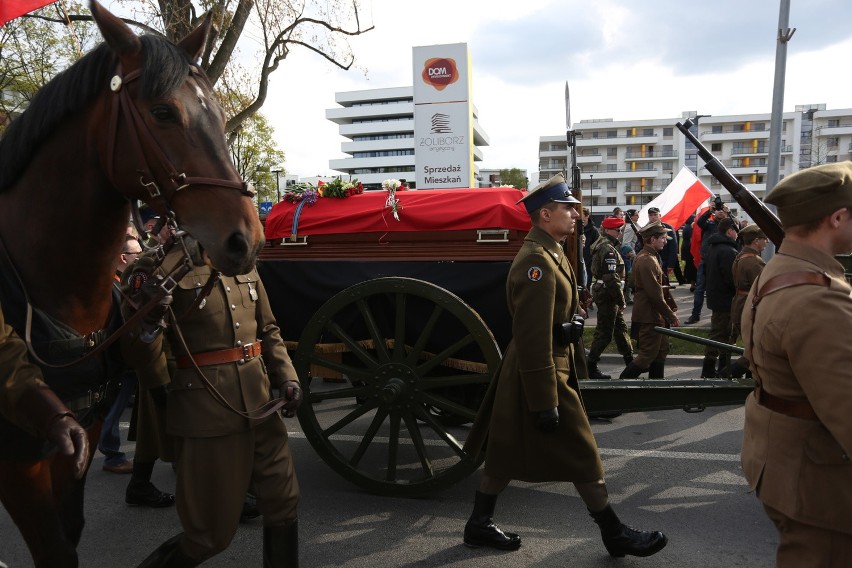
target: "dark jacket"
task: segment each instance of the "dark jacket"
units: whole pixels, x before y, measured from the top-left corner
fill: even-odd
[[[671,238],[666,244],[660,252],[659,255],[664,276],[668,275],[668,269],[672,268],[678,263],[678,249],[679,249],[677,233],[671,225],[666,223],[662,223],[663,226],[671,230],[670,234]]]
[[[708,307],[713,311],[730,312],[732,300],[736,292],[733,276],[733,264],[738,252],[737,243],[729,237],[717,231],[708,238],[706,245],[707,250],[704,254],[704,263],[707,303]]]
[[[708,251],[708,242],[711,236],[717,234],[718,223],[713,216],[714,209],[710,208],[695,220],[695,224],[701,229],[702,233],[701,250],[701,258],[705,261]]]

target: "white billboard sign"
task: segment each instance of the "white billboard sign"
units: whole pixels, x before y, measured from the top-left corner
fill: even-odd
[[[472,106],[470,100],[470,70],[467,44],[455,44],[417,47],[413,49],[415,129],[415,182],[418,189],[468,188],[473,186],[473,129]]]

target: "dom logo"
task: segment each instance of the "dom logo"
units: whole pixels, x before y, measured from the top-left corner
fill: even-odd
[[[458,80],[459,76],[455,60],[450,58],[433,58],[426,61],[422,74],[423,81],[440,91]]]

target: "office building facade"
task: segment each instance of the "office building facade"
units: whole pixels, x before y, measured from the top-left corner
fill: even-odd
[[[733,199],[709,173],[692,145],[674,125],[689,118],[698,124],[691,131],[731,173],[760,198],[765,194],[771,117],[769,113],[719,116],[701,115],[688,110],[677,118],[624,121],[602,120],[584,120],[573,126],[577,134],[577,163],[580,168],[584,205],[603,212],[618,206],[639,208],[662,192],[681,168],[686,167],[695,172],[703,183],[728,203]],[[824,104],[797,106],[795,111],[783,113],[779,178],[817,164],[848,160],[852,157],[852,109],[827,110]],[[565,135],[539,137],[539,179],[544,180],[558,172],[568,172],[571,165]]]

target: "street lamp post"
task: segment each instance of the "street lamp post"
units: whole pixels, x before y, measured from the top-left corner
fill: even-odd
[[[589,217],[591,222],[592,218],[593,208],[594,190],[593,181],[594,174],[590,174],[590,182],[589,205],[590,203],[589,209],[590,213]]]
[[[269,169],[271,173],[275,173],[276,177],[276,184],[277,202],[281,202],[280,189],[279,173],[283,170],[277,166]]]
[[[695,127],[695,134],[697,139],[699,134],[698,129],[700,119],[706,117],[711,117],[712,115],[697,114],[692,120]],[[697,153],[696,155],[696,161],[695,172],[697,178],[698,174],[700,168]]]

